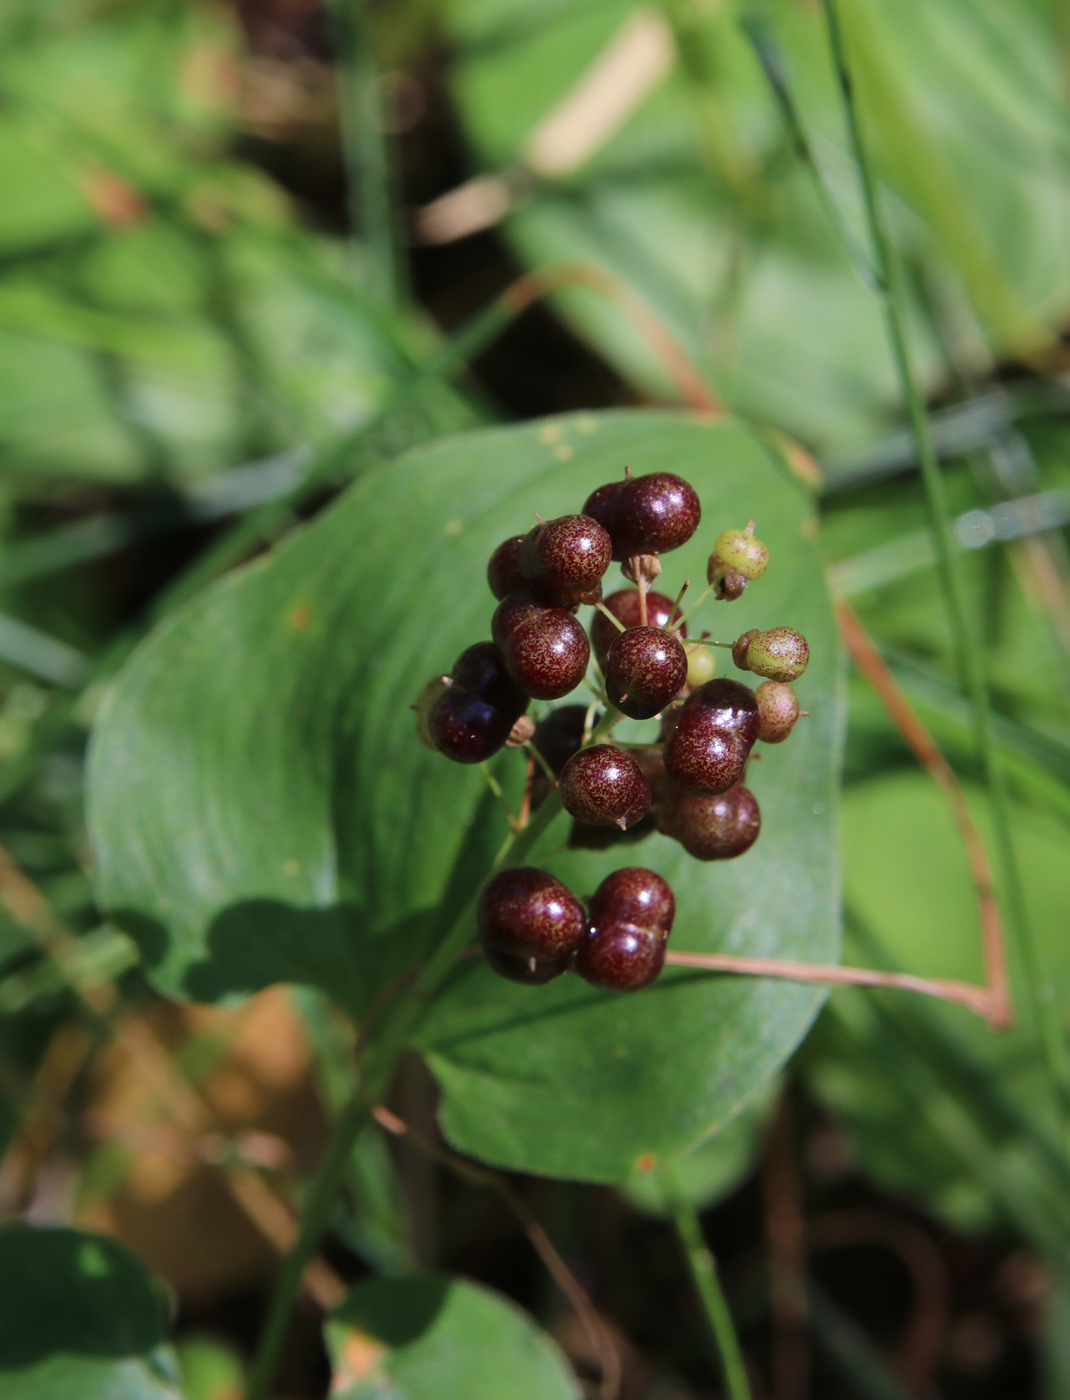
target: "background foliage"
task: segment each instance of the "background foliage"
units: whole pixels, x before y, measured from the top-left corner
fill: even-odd
[[[14,1291],[0,1314],[0,1390],[221,1400],[240,1392],[269,1281],[352,1075],[353,1029],[383,987],[434,948],[506,834],[478,773],[450,768],[411,742],[410,696],[488,626],[481,560],[533,511],[569,510],[618,466],[679,469],[699,486],[708,522],[756,516],[776,565],[736,609],[743,627],[790,620],[811,637],[807,729],[762,762],[763,841],[737,869],[684,868],[660,836],[634,848],[677,885],[680,946],[834,959],[842,898],[848,962],[979,981],[976,890],[950,811],[863,674],[848,674],[840,852],[835,837],[841,670],[828,594],[848,600],[959,777],[991,850],[990,808],[943,616],[915,450],[904,421],[820,6],[796,3],[459,0],[337,5],[337,27],[318,3],[10,0],[0,15],[0,1201],[0,1274]],[[813,1395],[1064,1395],[1069,1213],[1063,1111],[1039,1045],[1038,1005],[1066,1020],[1065,849],[1070,769],[1066,358],[1069,26],[1057,2],[841,0],[857,95],[905,276],[910,348],[932,412],[971,615],[985,662],[1026,908],[1009,944],[1017,1025],[998,1037],[962,1010],[886,992],[835,991],[793,1056],[822,996],[793,985],[677,974],[626,1008],[562,983],[535,996],[463,963],[418,1035],[390,1094],[407,1139],[368,1127],[351,1157],[278,1393],[368,1395],[428,1393],[427,1366],[459,1376],[477,1338],[497,1372],[532,1376],[532,1397],[591,1391],[606,1357],[546,1281],[506,1200],[536,1215],[589,1293],[623,1363],[626,1397],[711,1396],[721,1383],[666,1220],[681,1201],[702,1208],[755,1376],[777,1400]],[[564,848],[557,832],[539,854],[583,889],[618,861],[613,853]],[[451,1148],[518,1176],[459,1177]],[[679,580],[702,575],[703,541],[679,555]],[[809,1299],[804,1327],[784,1276]]]

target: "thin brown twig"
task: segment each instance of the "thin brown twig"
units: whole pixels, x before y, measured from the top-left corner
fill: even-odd
[[[913,752],[943,791],[965,847],[974,885],[979,917],[986,987],[990,1008],[987,1018],[995,1029],[1006,1029],[1013,1023],[1002,922],[995,894],[994,881],[984,841],[975,823],[956,775],[913,709],[856,614],[844,600],[836,602],[837,618],[842,638],[859,670],[865,675],[879,695],[887,711]]]
[[[498,1174],[454,1153],[450,1149],[420,1133],[384,1106],[380,1104],[372,1111],[376,1121],[388,1132],[397,1137],[404,1137],[418,1149],[474,1184],[492,1189],[500,1196],[520,1223],[537,1254],[580,1319],[602,1370],[600,1393],[602,1400],[616,1400],[620,1390],[621,1378],[620,1359],[612,1338],[585,1290],[556,1249],[542,1225],[521,1196]]]
[[[909,974],[893,973],[847,966],[815,964],[770,958],[762,958],[723,954],[708,954],[668,951],[665,957],[666,964],[720,972],[832,986],[851,985],[907,990],[964,1005],[999,1029],[1006,1023],[997,1021],[991,993],[987,988],[952,980],[926,979]]]

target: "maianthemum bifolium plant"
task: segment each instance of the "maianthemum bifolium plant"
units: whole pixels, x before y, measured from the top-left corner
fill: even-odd
[[[686,649],[685,582],[674,602],[649,588],[662,572],[661,556],[687,542],[699,529],[702,503],[688,482],[668,471],[634,477],[626,468],[624,480],[603,484],[587,498],[582,513],[539,522],[526,536],[512,536],[494,549],[486,569],[490,590],[499,601],[491,626],[494,640],[467,647],[447,675],[430,680],[416,706],[421,740],[458,763],[482,763],[506,746],[530,750],[521,818],[509,822],[519,832],[530,818],[538,767],[557,789],[560,803],[577,824],[628,830],[646,819],[700,860],[741,857],[759,837],[760,807],[744,781],[755,740],[783,743],[801,712],[789,683],[803,674],[810,657],[804,636],[790,628],[751,629],[730,646],[739,667],[769,678],[757,693],[733,680],[713,678],[703,647],[729,644],[708,641],[708,632]],[[494,970],[516,982],[539,986],[573,967],[584,980],[607,991],[637,991],[653,984],[662,970],[675,914],[673,890],[657,872],[637,867],[618,868],[601,882],[586,911],[570,890],[550,873],[521,865],[497,873],[482,890],[476,915],[484,953]],[[710,594],[734,602],[768,567],[769,555],[750,522],[744,530],[724,530],[707,562],[708,588],[687,616]],[[605,741],[625,718],[660,721],[659,742],[626,746]],[[595,703],[565,707],[535,724],[527,712],[532,700],[560,700],[583,683]],[[592,654],[588,635],[573,616],[582,602],[597,608],[595,638],[594,682],[587,679]],[[603,598],[603,580],[614,559],[638,586]]]

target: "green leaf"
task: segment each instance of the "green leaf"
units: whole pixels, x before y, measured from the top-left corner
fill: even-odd
[[[400,1279],[374,1279],[355,1288],[325,1329],[334,1371],[331,1393],[340,1400],[575,1400],[580,1392],[560,1352],[518,1307],[490,1290],[464,1280],[420,1274]]]
[[[693,621],[728,633],[789,621],[809,637],[813,660],[798,689],[812,716],[750,771],[765,816],[762,839],[742,861],[702,866],[660,835],[602,850],[565,848],[564,822],[552,827],[540,854],[581,895],[623,863],[650,865],[672,881],[678,904],[675,947],[826,960],[837,956],[839,919],[835,813],[841,718],[836,635],[802,488],[763,440],[738,423],[638,411],[583,416],[444,439],[360,480],[339,503],[277,551],[225,581],[154,634],[114,686],[98,718],[90,761],[90,819],[101,902],[139,942],[156,982],[170,994],[212,1001],[286,979],[320,986],[360,1017],[381,989],[421,962],[473,896],[508,831],[478,769],[453,765],[418,744],[409,707],[427,676],[447,670],[464,647],[488,635],[492,603],[483,575],[492,548],[532,518],[577,509],[590,490],[630,466],[636,474],[670,465],[699,490],[707,522],[693,541],[666,560],[665,588],[704,578],[706,557],[721,529],[755,516],[774,563],[730,612],[711,603]],[[736,1112],[795,1048],[823,998],[816,988],[672,970],[651,991],[628,999],[597,992],[569,977],[542,989],[519,988],[466,959],[429,1013],[419,1037],[445,1092],[445,1129],[462,1149],[511,1167],[620,1181],[640,1158],[690,1148]],[[504,753],[498,764],[514,794],[523,776],[523,757]]]
[[[180,1400],[177,1367],[166,1340],[168,1328],[167,1306],[160,1290],[137,1260],[108,1238],[65,1229],[12,1226],[0,1230],[0,1392],[6,1400],[154,1400]]]

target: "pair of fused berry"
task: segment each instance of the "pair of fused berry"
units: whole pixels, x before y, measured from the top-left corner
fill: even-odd
[[[530,985],[542,984],[572,968],[595,987],[617,991],[636,991],[651,984],[660,974],[675,913],[675,900],[670,885],[653,871],[632,867],[613,872],[598,886],[586,909],[563,883],[545,871],[527,866],[502,871],[485,886],[478,905],[477,922],[485,954],[494,970],[511,980]]]

